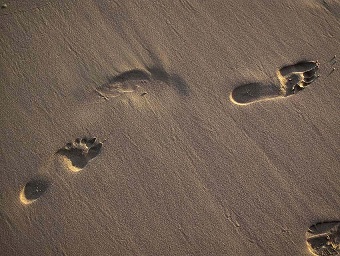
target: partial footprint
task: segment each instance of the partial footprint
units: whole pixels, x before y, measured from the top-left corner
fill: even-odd
[[[266,85],[259,83],[248,83],[239,86],[234,89],[231,94],[231,100],[236,104],[248,104],[257,101],[273,98],[278,96],[278,92],[279,92],[278,88],[274,85]]]
[[[61,156],[61,160],[68,169],[73,172],[77,172],[83,169],[87,165],[89,161],[98,156],[101,150],[103,144],[102,142],[98,142],[96,138],[77,138],[74,142],[66,144],[65,147],[57,151],[57,155]]]
[[[293,65],[286,66],[282,68],[277,71],[277,76],[281,84],[278,86],[272,84],[268,85],[256,82],[251,83],[243,84],[237,87],[231,92],[230,97],[231,101],[236,104],[241,105],[245,105],[256,102],[260,101],[267,100],[279,97],[285,97],[294,94],[303,89],[308,85],[315,81],[318,77],[317,70],[318,72],[319,64],[317,61],[303,61],[305,62],[300,62]]]
[[[40,197],[46,192],[50,185],[50,182],[43,178],[37,178],[29,181],[20,192],[20,199],[23,204],[30,204],[35,201]]]
[[[309,249],[314,255],[323,256],[333,256],[340,255],[340,220],[335,222],[330,222],[318,223],[310,227],[306,233],[307,243]]]
[[[133,92],[135,91],[148,81],[150,81],[150,76],[147,72],[140,70],[135,69],[137,70],[130,70],[110,79],[109,78],[109,83],[105,84],[98,88],[97,87],[97,91],[101,96],[106,97],[116,97],[125,93]]]
[[[169,74],[161,68],[153,67],[145,70],[134,69],[123,73],[110,79],[108,83],[101,86],[96,89],[98,94],[106,99],[119,96],[128,93],[132,93],[136,92],[143,96],[146,94],[145,90],[146,88],[156,84],[164,84],[171,87],[177,91],[177,93],[183,96],[189,96],[189,88],[185,81],[179,76],[175,74]]]
[[[292,65],[286,66],[277,71],[277,76],[280,81],[281,85],[281,89],[283,96],[288,96],[298,91],[303,89],[314,81],[318,78],[317,72],[319,68],[319,62],[315,61],[303,61]]]

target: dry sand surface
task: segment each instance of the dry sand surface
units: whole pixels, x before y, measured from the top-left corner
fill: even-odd
[[[340,255],[340,0],[179,0],[175,1],[33,0],[1,0],[0,19],[1,156],[0,205],[0,255],[275,255]]]

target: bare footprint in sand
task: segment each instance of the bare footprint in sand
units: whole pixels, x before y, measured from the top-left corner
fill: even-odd
[[[306,234],[307,244],[309,249],[314,255],[323,256],[333,256],[340,255],[340,220],[335,222],[330,222],[318,223],[310,227]]]
[[[286,97],[296,93],[304,88],[308,85],[315,81],[318,77],[317,70],[318,72],[319,64],[317,61],[304,61],[295,64],[283,67],[277,71],[277,76],[280,82],[280,86],[272,84],[268,85],[256,82],[251,83],[243,84],[237,87],[231,92],[230,97],[231,101],[236,104],[241,105],[245,105],[256,102],[260,101],[267,100],[279,97]]]
[[[24,204],[30,204],[35,201],[40,197],[46,192],[50,185],[50,182],[44,178],[36,178],[29,181],[20,192],[20,201]]]
[[[96,91],[100,96],[106,99],[123,95],[127,93],[137,93],[142,96],[147,94],[145,90],[153,86],[160,85],[166,85],[173,88],[180,95],[185,96],[189,96],[189,88],[185,81],[179,76],[175,74],[170,74],[161,68],[153,67],[151,68],[146,68],[146,70],[135,69],[124,72],[116,76],[109,79],[109,82],[97,88]]]
[[[67,168],[69,170],[73,172],[77,172],[83,169],[87,165],[89,161],[98,156],[101,150],[103,144],[102,142],[98,142],[96,138],[78,138],[73,142],[69,143],[61,149],[56,152],[60,156],[63,163]]]

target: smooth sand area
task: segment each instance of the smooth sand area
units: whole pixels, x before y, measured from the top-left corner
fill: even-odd
[[[0,144],[0,256],[25,255],[251,255],[339,255],[340,183],[340,4],[339,0],[243,0],[113,1],[95,0],[54,1],[42,0],[3,0],[0,4]]]

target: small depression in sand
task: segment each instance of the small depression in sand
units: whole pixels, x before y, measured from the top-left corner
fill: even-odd
[[[57,155],[59,155],[61,161],[65,167],[69,170],[73,172],[78,172],[84,168],[89,162],[100,154],[103,143],[96,140],[96,138],[88,138],[78,138],[72,142],[68,143],[61,149],[57,151]]]
[[[38,179],[33,179],[28,182],[21,191],[20,194],[20,201],[24,204],[30,204],[35,201],[40,197],[46,192],[50,185],[50,184],[47,180],[40,178],[36,178]]]

